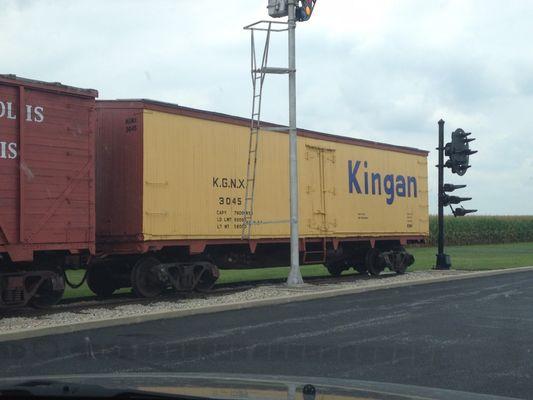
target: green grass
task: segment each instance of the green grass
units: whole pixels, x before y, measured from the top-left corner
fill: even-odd
[[[533,266],[533,242],[526,243],[499,244],[491,245],[451,246],[445,248],[445,253],[451,256],[452,268],[460,270],[486,270],[512,268],[526,266]],[[408,269],[411,271],[429,270],[434,266],[437,249],[434,247],[421,247],[408,250],[415,256],[415,264]]]
[[[533,266],[533,242],[528,243],[521,243],[489,245],[455,246],[446,247],[445,252],[451,256],[453,268],[463,270],[485,270],[511,268],[525,266]],[[274,268],[247,270],[222,270],[218,283],[229,283],[252,280],[282,279],[288,276],[289,267],[280,268]],[[408,271],[430,270],[434,265],[435,261],[436,247],[419,247],[408,249],[415,257],[415,263]],[[302,266],[302,273],[304,277],[315,276],[328,276],[326,269],[321,265]],[[85,284],[78,289],[67,288],[64,298],[94,296]],[[84,271],[69,271],[68,274],[71,281],[78,282],[83,276]],[[122,289],[121,292],[129,292],[131,289]]]

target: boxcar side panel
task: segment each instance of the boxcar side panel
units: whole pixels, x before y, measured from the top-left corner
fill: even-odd
[[[144,183],[143,200],[144,204],[143,231],[145,239],[227,237],[239,229],[233,229],[236,213],[243,211],[242,198],[244,193],[242,155],[246,148],[246,128],[148,110],[144,110]],[[229,229],[225,227],[228,223],[230,217],[232,222]]]
[[[94,194],[94,139],[95,124],[94,97],[69,95],[56,91],[0,82],[0,247],[0,251],[7,251],[14,261],[32,260],[33,251],[50,249],[65,250],[94,250],[95,199]]]
[[[248,127],[149,110],[144,110],[144,148],[143,231],[145,240],[240,238],[244,203],[247,153],[249,132]],[[299,136],[300,233],[303,237],[424,236],[428,235],[427,170],[426,156],[379,149]],[[283,133],[261,132],[255,200],[255,219],[263,222],[288,220],[288,136]],[[257,225],[253,229],[253,238],[279,238],[289,236],[288,223]]]
[[[97,180],[97,220],[96,227],[98,241],[103,242],[111,239],[115,241],[142,240],[142,190],[143,180],[142,161],[143,157],[142,146],[142,110],[135,108],[118,109],[98,107],[98,127],[96,172]]]
[[[300,190],[302,201],[314,205],[312,210],[303,208],[301,221],[303,230],[308,235],[333,234],[340,237],[356,234],[377,236],[428,235],[427,159],[423,156],[309,139],[299,140]]]

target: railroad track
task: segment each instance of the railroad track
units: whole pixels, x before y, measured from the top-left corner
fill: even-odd
[[[208,297],[216,297],[248,290],[260,286],[277,285],[282,284],[287,280],[284,278],[278,278],[274,279],[252,280],[232,283],[218,284],[210,292],[176,292],[172,290],[167,291],[163,295],[156,298],[140,298],[136,297],[131,293],[122,293],[113,295],[111,298],[103,300],[93,296],[87,297],[63,299],[58,305],[48,309],[36,309],[29,307],[19,309],[7,310],[1,314],[3,318],[18,317],[41,317],[66,312],[83,314],[90,313],[96,309],[112,309],[121,306],[133,304],[134,305],[148,305],[161,302],[167,302],[178,301],[186,299],[200,299]],[[397,274],[385,274],[375,277],[353,273],[339,277],[313,276],[305,278],[306,283],[316,285],[333,284],[343,282],[351,282],[360,280],[379,279],[387,279]]]

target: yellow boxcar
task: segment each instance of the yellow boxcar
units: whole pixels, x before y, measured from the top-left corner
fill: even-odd
[[[241,238],[246,172],[248,156],[249,130],[246,126],[145,109],[143,113],[144,182],[143,193],[143,235],[146,240],[156,240],[202,238]],[[427,163],[426,152],[409,150],[335,138],[302,135],[298,138],[300,235],[304,237],[391,236],[426,236],[428,232]],[[254,222],[285,221],[289,219],[288,146],[288,135],[282,132],[262,131],[260,135],[254,203]],[[289,223],[253,224],[251,237],[255,239],[288,237]]]
[[[186,255],[236,252],[235,247],[208,251],[209,246],[226,245],[249,247],[251,255],[264,244],[288,243],[289,223],[270,223],[289,220],[288,137],[286,132],[260,131],[254,204],[254,222],[249,240],[241,240],[242,233],[250,127],[248,119],[145,100],[102,101],[98,103],[99,122],[97,158],[97,241],[102,251],[111,254],[127,254],[153,252],[171,248],[183,248]],[[380,243],[389,243],[388,247],[423,241],[428,235],[427,151],[302,130],[298,130],[298,152],[300,233],[302,257],[314,244],[314,254],[322,252],[315,261],[326,261],[328,253],[335,254],[343,243],[358,242],[367,250]],[[254,264],[250,257],[240,252],[236,262],[219,262],[225,266],[245,267]],[[265,263],[264,258],[256,264],[266,266],[277,263]]]

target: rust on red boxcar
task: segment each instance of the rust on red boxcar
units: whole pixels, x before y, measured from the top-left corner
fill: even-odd
[[[98,91],[19,78],[13,75],[0,75],[0,253],[8,254],[12,261],[32,261],[35,251],[57,250],[76,253],[84,251],[94,253],[95,221],[94,147],[96,124],[95,99]]]

